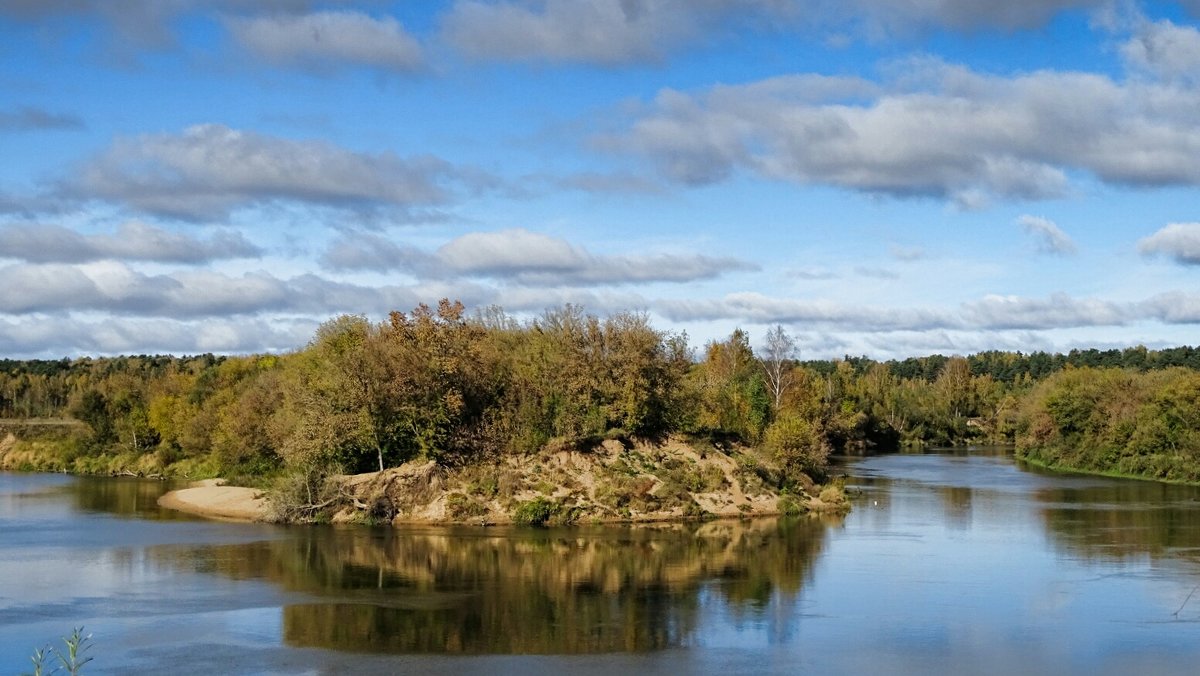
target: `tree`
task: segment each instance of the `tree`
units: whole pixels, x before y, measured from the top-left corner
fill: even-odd
[[[778,414],[785,394],[794,381],[791,365],[797,357],[798,352],[794,339],[786,333],[782,325],[777,325],[767,332],[763,355],[759,360],[765,373],[767,387],[773,398],[773,409]]]
[[[972,413],[972,378],[969,363],[964,357],[952,357],[943,366],[934,383],[942,404],[953,422]]]

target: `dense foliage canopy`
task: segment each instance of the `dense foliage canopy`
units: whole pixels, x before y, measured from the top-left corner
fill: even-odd
[[[50,361],[0,361],[0,419],[68,418],[82,422],[61,454],[62,467],[84,471],[113,464],[95,464],[95,458],[136,458],[139,467],[184,467],[189,472],[260,478],[286,470],[318,471],[335,466],[351,472],[378,469],[419,457],[460,465],[555,446],[583,446],[607,437],[655,439],[679,433],[762,445],[787,469],[820,474],[830,451],[892,448],[904,443],[954,444],[971,440],[1019,441],[1023,453],[1042,462],[1197,480],[1199,473],[1174,469],[1181,454],[1197,446],[1200,349],[1075,351],[1065,355],[987,352],[967,357],[934,356],[886,362],[851,357],[830,361],[798,361],[797,345],[779,326],[758,355],[741,329],[693,354],[685,337],[656,330],[643,313],[619,313],[603,319],[568,305],[521,323],[493,307],[469,315],[460,303],[443,301],[435,309],[423,305],[377,324],[359,316],[342,316],[323,324],[307,347],[290,354],[237,357],[140,356]]]

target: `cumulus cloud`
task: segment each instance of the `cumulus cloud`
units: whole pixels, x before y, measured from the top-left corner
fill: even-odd
[[[76,263],[110,259],[200,264],[222,259],[259,257],[264,252],[236,231],[217,230],[204,240],[139,222],[129,222],[119,226],[114,234],[85,235],[70,229],[54,225],[12,225],[0,228],[0,258],[13,258],[35,263]]]
[[[590,285],[665,282],[687,282],[713,278],[727,272],[759,269],[755,265],[732,258],[673,254],[608,256],[596,255],[563,239],[519,228],[493,232],[470,233],[454,239],[431,252],[397,244],[375,234],[347,234],[331,244],[322,258],[323,264],[333,269],[404,270],[425,277],[465,276],[500,279],[517,284],[555,285]]]
[[[40,108],[28,106],[23,106],[7,110],[0,110],[0,131],[62,130],[75,129],[80,129],[85,126],[81,118],[74,115],[50,112]]]
[[[1159,294],[1139,303],[1138,307],[1141,315],[1170,324],[1195,324],[1200,323],[1200,294],[1192,292],[1174,291]]]
[[[872,194],[933,197],[977,207],[994,198],[1037,199],[1061,196],[1069,191],[1068,172],[1085,170],[1107,183],[1142,186],[1200,185],[1200,125],[1193,111],[1200,109],[1200,90],[1155,82],[1117,82],[1105,76],[1087,73],[1042,71],[1010,77],[986,75],[934,61],[908,61],[888,88],[868,100],[848,92],[829,100],[812,99],[821,80],[812,78],[714,87],[696,94],[663,89],[645,112],[637,113],[624,131],[598,138],[600,147],[648,158],[665,177],[690,185],[719,182],[738,170],[802,184],[830,185]]]
[[[1045,218],[1026,214],[1018,217],[1017,222],[1027,233],[1034,237],[1039,251],[1050,254],[1067,255],[1076,253],[1077,249],[1075,242],[1052,221]]]
[[[1195,83],[1200,80],[1200,31],[1192,26],[1180,26],[1168,20],[1155,22],[1142,21],[1130,39],[1122,45],[1120,50],[1124,59],[1135,68],[1166,80],[1175,80],[1187,83]]]
[[[1200,265],[1200,223],[1171,223],[1154,234],[1139,241],[1138,248],[1143,255],[1162,255],[1167,256],[1180,263],[1190,265]]]
[[[336,12],[328,11],[301,15],[278,15],[229,19],[228,26],[233,38],[245,48],[273,63],[298,66],[319,70],[339,65],[355,64],[395,71],[410,71],[422,65],[422,50],[416,39],[405,31],[398,21],[390,17],[376,18],[357,12]]]
[[[323,141],[287,139],[234,129],[215,123],[186,128],[181,134],[151,134],[116,140],[110,147],[85,164],[77,177],[63,185],[66,196],[113,201],[157,215],[195,220],[226,217],[233,209],[279,202],[291,202],[356,209],[384,207],[411,208],[445,203],[449,199],[451,183],[479,183],[487,179],[476,172],[457,169],[445,161],[429,156],[402,158],[390,153],[371,154],[351,151]]]
[[[1065,9],[1101,5],[1103,0],[1026,0],[999,3],[989,0],[855,0],[834,3],[827,0],[581,0],[543,0],[535,2],[460,0],[442,20],[445,38],[471,57],[521,61],[577,62],[611,65],[663,60],[669,53],[740,24],[776,30],[816,28],[850,31],[876,38],[902,35],[929,28],[944,28],[968,31],[983,28],[1019,29],[1040,26]]]

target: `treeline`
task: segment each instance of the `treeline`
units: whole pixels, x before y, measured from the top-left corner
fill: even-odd
[[[601,319],[570,305],[521,323],[493,307],[469,315],[461,304],[443,300],[435,309],[423,305],[377,324],[358,316],[341,316],[321,326],[308,347],[286,355],[169,357],[149,356],[49,361],[0,361],[0,418],[70,417],[87,425],[74,434],[50,467],[99,472],[118,467],[246,477],[379,469],[419,457],[454,466],[551,447],[584,447],[605,438],[659,438],[679,433],[763,447],[786,471],[820,475],[830,452],[893,448],[904,443],[954,444],[973,440],[1011,441],[1021,433],[1041,444],[1044,437],[1027,436],[1047,383],[1094,373],[1085,362],[1118,362],[1128,377],[1162,378],[1200,366],[1197,349],[1078,351],[1065,355],[988,352],[964,358],[939,356],[880,363],[864,358],[799,362],[797,346],[780,326],[772,330],[757,353],[742,330],[693,352],[685,336],[655,329],[644,314],[620,313]]]
[[[1003,351],[984,351],[966,357],[972,376],[989,376],[1002,383],[1011,384],[1043,379],[1064,369],[1081,367],[1131,369],[1141,372],[1179,367],[1200,370],[1200,348],[1184,346],[1152,351],[1141,345],[1120,350],[1074,349],[1065,354],[1036,351],[1029,354]],[[801,364],[823,375],[832,372],[840,361],[848,363],[857,375],[862,375],[879,363],[886,365],[893,376],[904,379],[923,379],[929,382],[935,380],[951,357],[938,354],[929,356],[879,362],[866,357],[847,356],[838,361],[822,360],[806,361]]]
[[[1020,422],[1017,453],[1027,460],[1051,467],[1152,478],[1171,481],[1200,482],[1200,373],[1180,367],[1151,373],[1117,369],[1096,369],[1084,367],[1058,373],[1038,385],[1027,398]]]

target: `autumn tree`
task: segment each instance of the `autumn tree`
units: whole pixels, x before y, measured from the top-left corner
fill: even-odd
[[[694,375],[700,394],[697,424],[703,430],[735,434],[749,441],[757,441],[770,418],[771,400],[763,379],[762,370],[750,347],[747,334],[737,328],[724,342],[712,341],[706,347],[704,361],[696,368]]]

